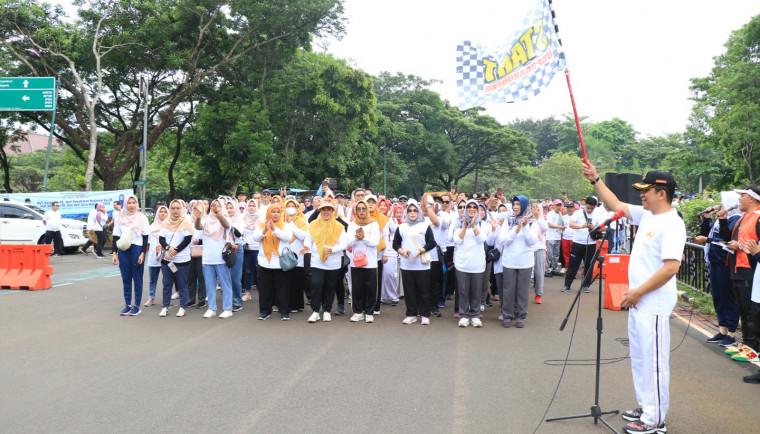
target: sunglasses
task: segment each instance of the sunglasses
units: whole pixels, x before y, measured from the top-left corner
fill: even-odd
[[[463,206],[459,206],[458,209],[465,209],[465,207]]]
[[[443,202],[444,204],[448,204],[452,202],[450,201],[444,200]]]
[[[467,209],[478,209],[478,207],[476,206],[467,206]]]
[[[365,207],[358,207],[357,206],[356,211],[365,211],[368,209]]]
[[[411,209],[406,212],[411,213],[416,213],[419,211],[415,209]]]

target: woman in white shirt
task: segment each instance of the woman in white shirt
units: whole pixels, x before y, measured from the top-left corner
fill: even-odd
[[[153,223],[150,226],[150,232],[148,240],[149,247],[147,253],[147,264],[149,272],[149,298],[143,306],[149,307],[153,305],[155,297],[158,279],[161,269],[161,264],[157,259],[157,253],[160,248],[159,239],[162,222],[167,219],[169,215],[168,208],[162,205],[157,209]]]
[[[382,273],[382,284],[381,301],[390,304],[395,307],[399,302],[399,281],[398,254],[392,247],[392,237],[403,220],[404,208],[400,205],[396,204],[391,206],[391,215],[388,225],[388,231],[384,238],[386,243],[386,247],[383,253],[383,258],[386,258]]]
[[[482,322],[479,317],[480,313],[481,290],[486,269],[486,261],[484,253],[484,244],[489,232],[486,222],[481,221],[478,202],[469,199],[465,206],[465,219],[459,219],[454,223],[453,240],[455,247],[454,260],[457,265],[456,273],[459,301],[458,305],[460,316],[459,327],[466,327],[472,322],[473,327],[482,327]]]
[[[352,284],[351,298],[352,302],[353,315],[349,321],[354,322],[364,320],[368,323],[374,322],[374,314],[377,292],[377,275],[378,269],[377,250],[380,240],[380,232],[379,225],[369,214],[369,206],[366,200],[357,201],[352,213],[353,219],[348,227],[348,251],[350,272]]]
[[[244,257],[243,238],[244,222],[236,199],[227,197],[227,202],[225,206],[230,217],[230,223],[231,227],[227,230],[226,236],[226,240],[236,247],[236,260],[234,265],[230,267],[230,272],[232,291],[232,311],[237,312],[243,308],[242,277]]]
[[[113,242],[117,249],[113,252],[112,259],[113,264],[119,266],[123,284],[123,293],[126,306],[120,311],[121,316],[135,316],[141,313],[140,305],[142,296],[145,253],[148,247],[149,223],[147,217],[139,211],[139,203],[137,197],[132,194],[125,198],[125,208],[120,212],[115,220],[113,232]]]
[[[192,224],[186,214],[182,200],[173,200],[170,204],[168,217],[163,221],[159,234],[159,243],[166,251],[161,264],[163,290],[162,309],[159,316],[163,317],[167,316],[172,296],[172,288],[176,287],[179,296],[180,308],[175,316],[180,317],[185,315],[188,299],[188,279],[190,268],[190,250],[189,246],[192,240],[193,232]]]
[[[259,320],[265,320],[271,317],[274,304],[277,302],[282,321],[289,320],[290,307],[285,279],[279,260],[280,255],[293,236],[291,228],[286,224],[281,206],[272,203],[267,209],[264,221],[254,232],[253,239],[261,243],[258,256],[259,274]]]
[[[421,314],[421,325],[430,325],[429,319],[431,312],[430,295],[430,262],[422,263],[421,255],[430,251],[436,247],[435,239],[432,230],[420,211],[420,207],[415,200],[409,200],[405,213],[405,222],[398,227],[394,236],[393,247],[399,254],[400,265],[405,294],[406,316],[402,324],[411,324],[417,321],[416,315]]]
[[[530,203],[527,197],[521,195],[512,198],[513,209],[515,215],[508,224],[502,225],[498,241],[504,245],[502,257],[503,273],[503,290],[501,300],[501,306],[503,318],[503,327],[509,328],[514,319],[518,328],[524,327],[527,312],[531,273],[534,266],[534,255],[532,247],[537,240],[538,225],[532,220],[532,214],[530,210]]]
[[[333,301],[335,297],[335,290],[338,283],[343,253],[347,247],[348,241],[344,226],[336,220],[336,206],[328,201],[323,201],[318,208],[319,216],[309,224],[301,254],[311,253],[311,270],[310,285],[312,313],[307,322],[314,323],[320,319],[320,311],[323,315],[321,319],[325,322],[331,321],[331,310]]]
[[[244,279],[244,288],[243,301],[248,301],[252,299],[251,293],[252,285],[257,284],[258,270],[257,258],[260,246],[260,242],[253,240],[253,234],[259,222],[258,207],[258,203],[253,198],[247,201],[247,206],[243,214],[244,228],[243,234],[244,250],[244,263],[243,267]]]
[[[204,280],[205,278],[208,308],[203,317],[208,318],[216,316],[217,305],[216,288],[217,278],[222,288],[223,311],[219,318],[224,319],[233,316],[232,309],[232,290],[230,272],[222,255],[225,244],[225,231],[231,227],[225,206],[225,199],[221,198],[211,202],[209,215],[203,220],[202,211],[203,207],[196,205],[193,211],[194,228],[201,231],[200,235],[203,246],[203,253],[202,257]]]
[[[190,268],[188,280],[188,307],[194,306],[198,309],[203,309],[206,305],[206,286],[203,272],[202,253],[203,247],[201,239],[202,230],[198,230],[193,227],[193,236],[190,248]],[[192,211],[196,206],[199,207],[201,215],[201,223],[203,223],[209,210],[205,206],[203,200],[191,200],[189,206],[191,211],[188,217],[193,221]]]
[[[457,200],[456,209],[452,211],[452,223],[449,228],[447,238],[452,244],[454,241],[455,231],[460,222],[464,219],[465,211],[467,200],[465,199]],[[459,305],[459,289],[455,279],[455,284],[453,289],[455,306],[454,304],[454,318],[460,318]],[[457,245],[454,243],[454,260],[452,268],[453,269],[448,272],[456,274],[456,253],[458,249]]]
[[[285,216],[286,224],[290,226],[293,236],[289,241],[288,246],[291,252],[296,253],[298,260],[297,267],[285,272],[285,279],[286,289],[290,306],[290,311],[301,312],[305,307],[304,301],[305,287],[304,255],[300,254],[308,229],[308,225],[299,203],[293,199],[287,199],[285,207]]]

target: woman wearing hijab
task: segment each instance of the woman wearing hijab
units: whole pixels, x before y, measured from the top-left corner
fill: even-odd
[[[395,234],[397,227],[403,222],[404,208],[400,205],[396,204],[391,206],[390,212],[391,216],[387,226],[388,230],[384,233],[383,238],[386,243],[386,247],[382,255],[386,260],[382,272],[381,302],[389,304],[395,307],[399,302],[399,270],[398,253],[392,248],[392,238]]]
[[[339,274],[341,269],[343,252],[346,248],[349,240],[343,225],[336,220],[336,207],[331,201],[323,201],[318,208],[319,216],[309,224],[303,247],[300,254],[311,253],[311,272],[310,285],[312,313],[307,322],[314,323],[320,319],[320,312],[323,312],[322,321],[327,322],[331,321],[331,313],[332,303],[335,297],[335,290],[340,278]]]
[[[503,290],[500,298],[501,302],[503,321],[502,325],[506,328],[510,327],[514,319],[518,328],[524,327],[525,320],[527,313],[531,274],[534,264],[534,256],[532,246],[536,243],[538,226],[533,223],[529,200],[524,196],[520,195],[512,198],[514,216],[508,224],[503,224],[497,241],[505,246],[501,257],[503,268]]]
[[[377,249],[381,239],[379,225],[370,214],[369,205],[366,200],[361,200],[355,204],[352,214],[353,220],[347,229],[350,274],[352,283],[352,292],[351,292],[353,315],[349,321],[354,322],[364,320],[371,324],[374,320],[375,307],[377,295],[378,268]]]
[[[244,288],[245,292],[242,297],[243,301],[248,301],[252,299],[251,293],[252,285],[257,284],[258,265],[257,260],[260,247],[260,242],[254,240],[253,235],[259,223],[258,204],[253,198],[247,201],[247,206],[243,214],[244,229],[243,233],[244,251],[244,263],[243,267],[244,279]]]
[[[416,201],[409,199],[405,213],[405,222],[398,227],[394,236],[393,247],[399,254],[400,265],[405,294],[406,314],[403,324],[411,324],[417,321],[416,315],[421,314],[421,325],[430,325],[429,317],[431,313],[430,294],[430,263],[422,263],[421,254],[432,251],[436,246],[434,236],[429,224],[425,220]]]
[[[180,317],[185,316],[188,298],[188,277],[190,269],[190,251],[188,247],[192,241],[193,229],[189,219],[186,215],[183,202],[179,200],[174,200],[170,203],[168,218],[163,221],[159,233],[159,243],[166,251],[161,264],[163,290],[162,309],[159,316],[163,317],[167,316],[172,296],[172,287],[176,287],[179,294],[180,308],[175,316]]]
[[[242,277],[244,258],[243,236],[244,222],[238,205],[236,199],[232,198],[227,198],[227,202],[225,206],[230,219],[230,223],[231,227],[226,231],[226,241],[231,243],[236,248],[235,252],[237,257],[234,265],[230,269],[230,273],[232,289],[232,311],[237,312],[243,308]]]
[[[260,224],[253,235],[253,239],[262,243],[258,254],[259,276],[258,280],[260,320],[270,319],[274,303],[282,304],[278,306],[282,321],[289,320],[290,307],[284,274],[279,262],[279,258],[283,250],[293,237],[292,229],[285,223],[282,208],[273,202],[267,209],[264,223]]]
[[[389,219],[385,213],[380,209],[380,205],[384,200],[378,201],[375,195],[368,195],[365,200],[369,209],[369,217],[378,224],[380,234],[379,243],[376,248],[377,266],[377,276],[382,276],[385,262],[387,262],[387,258],[383,257],[383,253],[387,246],[386,240],[390,235],[388,224]],[[382,281],[379,277],[376,284],[375,303],[373,315],[379,315],[381,304]]]
[[[222,289],[223,301],[222,305],[223,311],[219,318],[228,318],[232,316],[232,290],[230,272],[222,255],[225,245],[225,231],[231,227],[228,217],[224,198],[213,200],[210,205],[210,213],[203,222],[202,208],[197,204],[193,211],[194,228],[202,231],[200,235],[203,246],[202,260],[208,305],[204,318],[210,318],[216,315],[217,306],[216,293],[216,283],[218,278]]]
[[[87,225],[86,229],[89,237],[90,230],[96,238],[96,243],[88,239],[85,245],[81,247],[82,252],[87,256],[87,250],[90,245],[94,245],[94,250],[97,258],[106,258],[102,252],[102,248],[105,243],[105,234],[104,227],[107,223],[108,217],[105,205],[99,202],[90,212],[88,216]]]
[[[544,217],[541,206],[537,205],[533,205],[531,210],[535,223],[538,227],[537,234],[537,241],[532,247],[534,254],[534,268],[533,270],[535,295],[534,300],[536,304],[542,304],[542,300],[544,284],[544,278],[552,275],[546,273],[546,256],[547,252],[546,235],[549,228],[548,223]]]
[[[193,227],[193,237],[191,242],[190,251],[191,255],[189,276],[188,277],[188,300],[187,307],[194,306],[198,309],[203,309],[206,305],[206,289],[205,279],[203,274],[202,251],[203,247],[201,238],[202,230],[198,230]],[[205,222],[209,210],[204,205],[203,200],[191,200],[189,204],[190,212],[189,217],[192,225],[193,218],[192,213],[196,206],[199,208],[201,216],[201,223]]]
[[[298,265],[294,268],[285,272],[285,279],[286,289],[290,306],[290,311],[301,312],[305,307],[304,300],[305,286],[304,255],[300,254],[308,229],[308,225],[306,219],[298,202],[293,199],[287,199],[285,207],[285,216],[286,224],[290,226],[293,236],[289,242],[288,247],[290,251],[297,254],[298,258]]]
[[[453,241],[455,246],[454,260],[457,265],[456,273],[459,302],[459,310],[460,316],[459,327],[466,327],[471,324],[477,328],[482,327],[482,321],[480,320],[481,292],[486,269],[486,260],[483,252],[485,243],[489,233],[488,224],[481,220],[478,203],[474,200],[468,200],[465,206],[465,218],[456,220],[455,224]]]
[[[113,233],[113,243],[115,248],[120,238],[128,236],[132,243],[123,248],[117,247],[114,251],[112,257],[113,264],[119,266],[123,284],[123,293],[126,306],[119,314],[123,316],[135,316],[141,313],[140,304],[142,295],[145,254],[148,248],[149,223],[147,217],[139,211],[139,203],[136,195],[130,194],[125,199],[125,206],[115,219]]]
[[[452,223],[449,227],[448,233],[447,235],[449,242],[454,243],[456,229],[466,225],[465,209],[468,201],[465,197],[464,199],[459,199],[456,206],[456,217],[452,218]],[[459,309],[459,292],[458,285],[454,284],[453,297],[455,302],[454,311],[454,318],[460,318],[461,316]],[[454,260],[453,269],[448,272],[456,274],[456,260]],[[455,243],[454,246],[454,258],[456,258],[458,247]]]
[[[168,207],[161,205],[157,210],[153,223],[150,225],[149,244],[147,255],[147,264],[149,272],[149,298],[143,306],[151,307],[154,303],[159,274],[161,270],[161,264],[157,257],[158,250],[160,250],[159,240],[161,225],[169,216]]]

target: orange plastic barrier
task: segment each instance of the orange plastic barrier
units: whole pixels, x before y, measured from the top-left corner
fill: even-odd
[[[606,258],[608,250],[608,244],[609,243],[605,242],[601,252],[600,251],[600,256],[604,256]],[[593,270],[594,276],[598,276],[599,272],[599,269],[598,262],[594,262],[594,268]],[[601,240],[597,241],[596,240],[596,244],[595,248],[598,249],[600,244],[602,241]],[[607,271],[606,269],[605,269],[603,271],[605,275]],[[602,275],[602,278],[604,278],[604,275]],[[606,266],[607,264],[605,263],[605,268]]]
[[[20,289],[35,290],[48,289],[52,287],[51,277],[54,268],[48,262],[53,249],[53,245],[0,245],[0,289]]]
[[[621,310],[621,303],[624,297],[626,296],[622,293],[627,292],[629,284],[625,283],[605,283],[605,295],[604,308],[618,311]]]
[[[622,293],[627,291],[628,287],[628,270],[630,255],[613,254],[609,254],[604,257],[603,271],[605,283],[605,296],[604,307],[608,309],[617,310],[621,310],[620,303],[624,297]]]

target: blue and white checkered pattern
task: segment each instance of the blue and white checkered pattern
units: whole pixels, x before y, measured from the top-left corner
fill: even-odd
[[[565,57],[557,36],[550,8],[545,0],[540,0],[535,8],[529,12],[523,22],[523,28],[514,32],[508,43],[490,50],[480,45],[473,45],[471,41],[465,41],[457,47],[457,84],[460,110],[483,105],[487,102],[512,102],[526,100],[537,94],[548,85],[556,73],[565,69]],[[544,51],[536,52],[536,56],[506,76],[528,69],[533,63],[537,65],[533,71],[494,90],[486,90],[486,86],[501,81],[497,79],[492,83],[485,83],[485,66],[482,59],[487,58],[499,64],[510,52],[524,32],[541,18],[545,19],[543,23],[545,35],[549,40],[549,45]],[[537,61],[543,54],[552,51],[552,58],[541,65]]]

